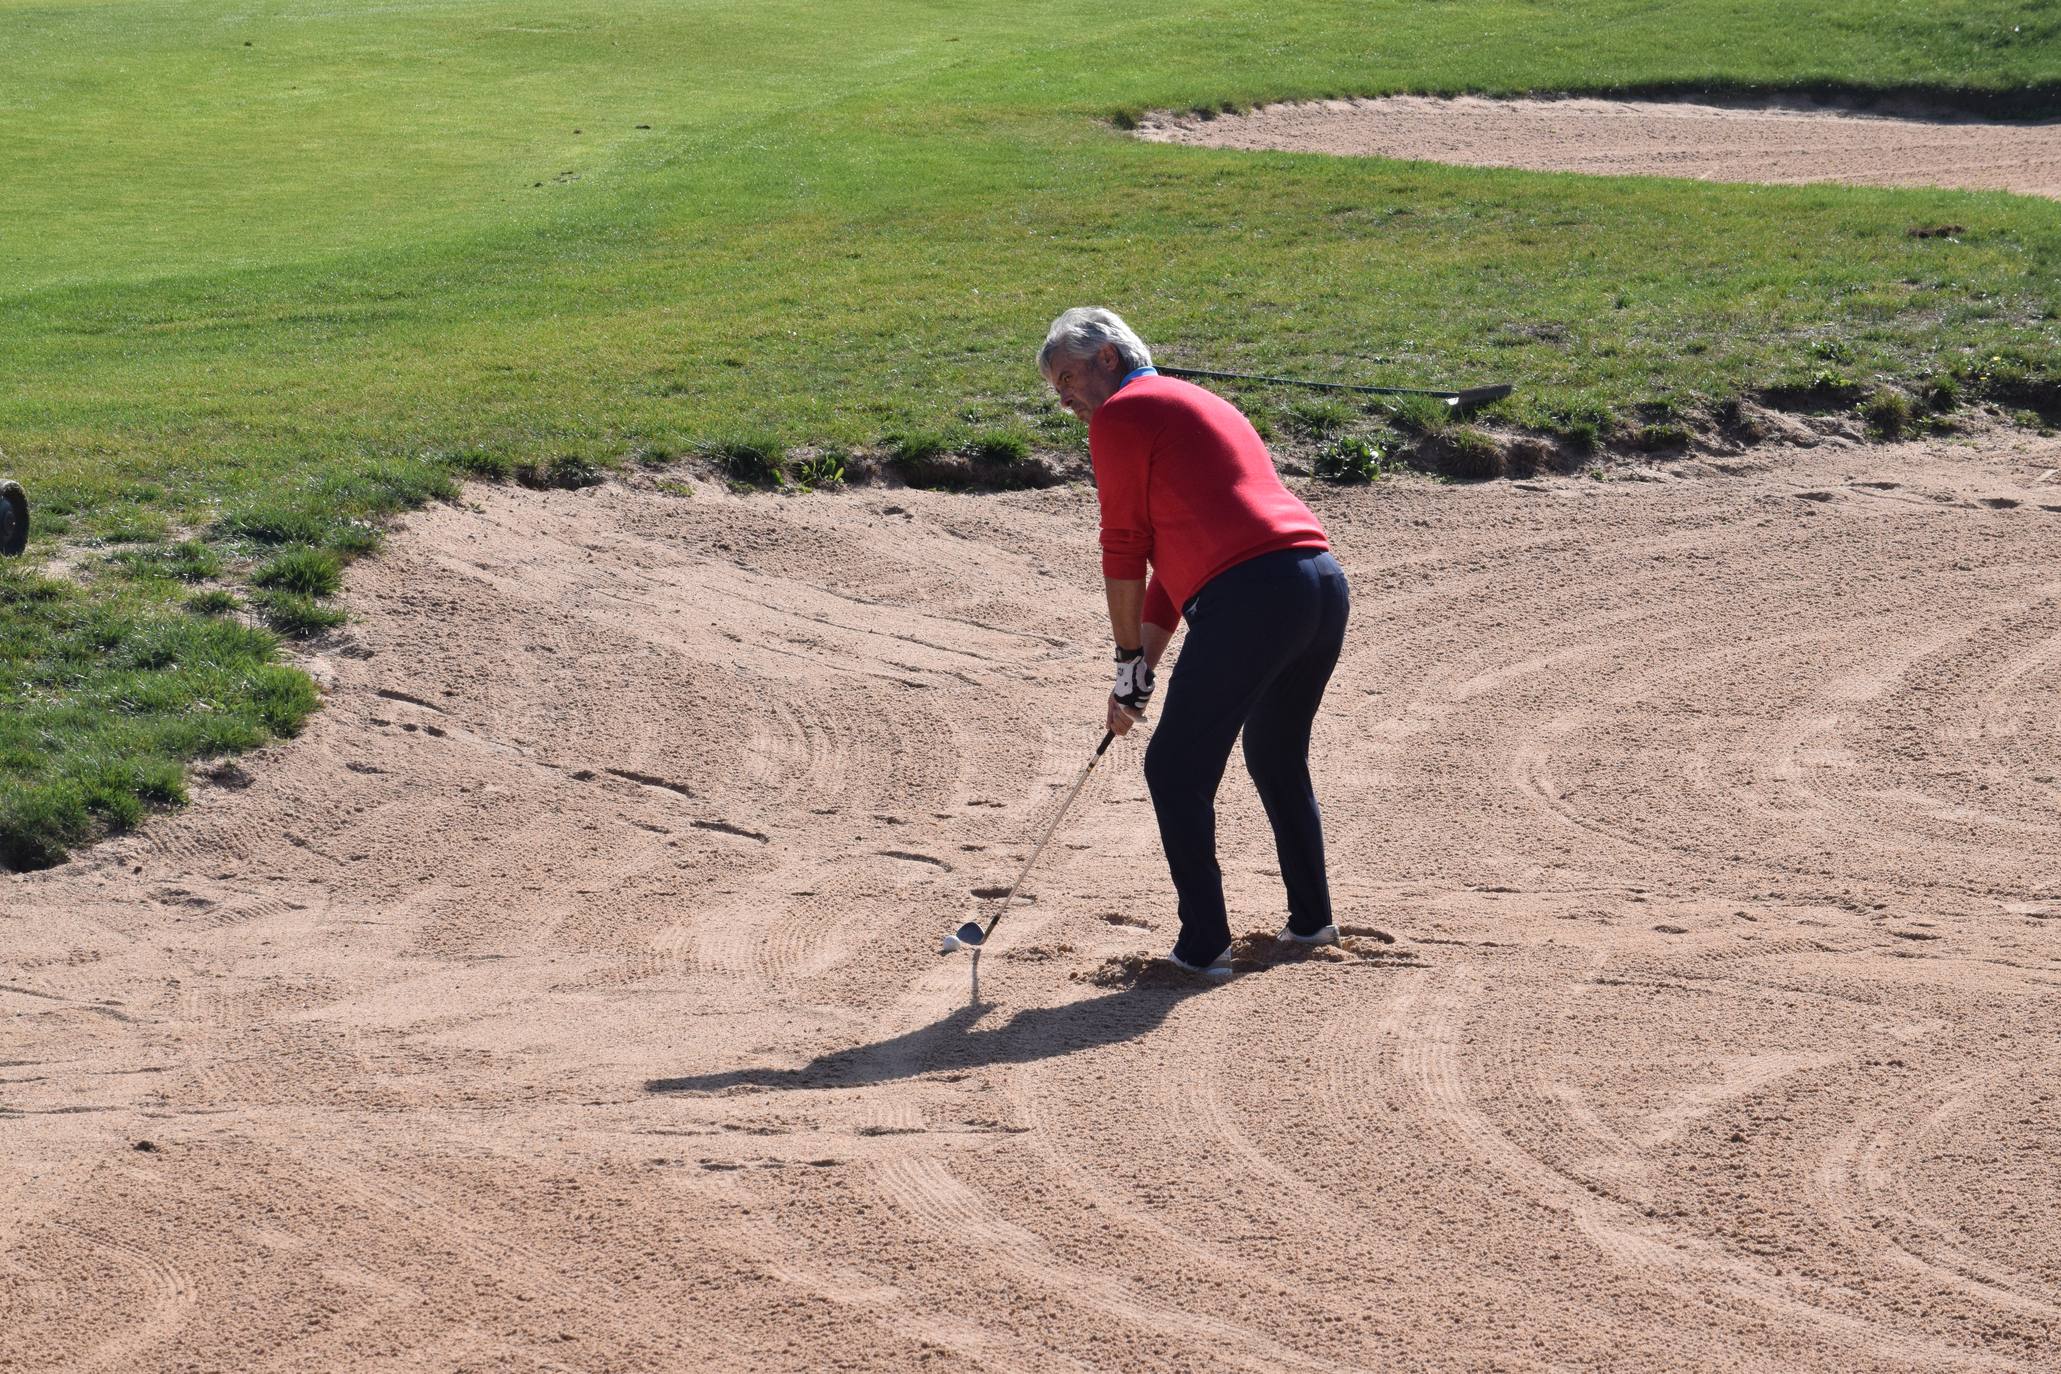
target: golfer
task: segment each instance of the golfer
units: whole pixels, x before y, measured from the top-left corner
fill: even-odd
[[[1147,347],[1121,318],[1104,308],[1075,308],[1056,318],[1038,355],[1039,368],[1063,405],[1087,424],[1100,509],[1102,568],[1115,652],[1115,682],[1106,708],[1107,728],[1121,736],[1141,717],[1154,692],[1154,670],[1182,618],[1190,628],[1143,764],[1179,906],[1181,930],[1171,961],[1189,973],[1228,973],[1231,935],[1216,852],[1214,800],[1234,742],[1242,730],[1245,761],[1273,829],[1289,911],[1281,939],[1311,944],[1336,943],[1319,813],[1307,764],[1312,723],[1342,647],[1348,616],[1348,584],[1313,513],[1281,483],[1263,440],[1236,407],[1204,388],[1156,373]]]

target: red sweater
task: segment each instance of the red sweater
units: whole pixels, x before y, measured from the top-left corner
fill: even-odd
[[[1153,577],[1146,596],[1143,619],[1171,631],[1179,623],[1180,608],[1215,575],[1255,556],[1290,548],[1329,548],[1324,531],[1312,512],[1282,484],[1262,439],[1230,402],[1190,382],[1155,374],[1139,377],[1125,385],[1093,414],[1089,431],[1091,458],[1101,510],[1102,569],[1110,579],[1144,579],[1150,562]]]

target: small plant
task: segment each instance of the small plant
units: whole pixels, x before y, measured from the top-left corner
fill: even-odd
[[[788,477],[798,489],[805,493],[824,487],[842,486],[845,482],[849,455],[844,450],[831,448],[799,457],[790,462],[787,468]]]
[[[1853,361],[1853,354],[1850,347],[1838,340],[1820,339],[1811,343],[1809,351],[1814,358],[1833,363],[1849,363]]]
[[[334,595],[340,586],[341,562],[334,553],[311,548],[285,550],[260,567],[251,578],[256,585],[310,597]]]
[[[787,452],[784,445],[772,435],[749,435],[712,442],[705,450],[731,480],[751,487],[768,488],[782,485],[786,477]]]
[[[235,595],[223,589],[210,589],[187,599],[186,608],[193,614],[210,617],[231,614],[239,609],[240,603]]]
[[[1343,484],[1361,484],[1376,481],[1391,473],[1387,453],[1370,440],[1362,437],[1345,437],[1334,441],[1318,451],[1313,462],[1313,471],[1318,478]]]

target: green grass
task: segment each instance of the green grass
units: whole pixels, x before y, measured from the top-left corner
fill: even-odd
[[[463,476],[580,486],[613,464],[743,442],[777,455],[890,449],[896,436],[942,444],[934,461],[1079,445],[1029,362],[1049,317],[1071,303],[1115,305],[1173,362],[1400,382],[1513,380],[1521,389],[1490,418],[1592,442],[1646,414],[1787,387],[1807,404],[1858,407],[1886,389],[1994,401],[2051,421],[2061,389],[2061,222],[2052,204],[2002,195],[1615,180],[1140,145],[1114,126],[1139,111],[1385,91],[1815,92],[1902,96],[2024,115],[2061,114],[2061,14],[2008,3],[1539,3],[1147,0],[1090,19],[1056,0],[973,7],[904,0],[857,6],[693,0],[429,0],[368,8],[186,0],[0,0],[0,164],[14,229],[0,258],[0,443],[39,505],[35,558],[76,547],[74,609],[117,608],[121,638],[235,626],[225,591],[288,552],[342,563],[375,547],[381,515],[450,494]],[[0,605],[0,637],[41,686],[7,680],[6,717],[38,746],[0,757],[0,830],[54,851],[83,833],[61,790],[107,826],[134,819],[109,797],[169,798],[162,771],[220,742],[138,728],[109,743],[78,712],[101,688],[45,673],[71,640],[29,628],[34,598]],[[1332,442],[1367,412],[1248,392],[1259,423],[1296,442]],[[337,613],[308,590],[287,583],[250,592],[254,611],[286,634],[318,633]],[[189,715],[197,678],[167,668],[161,710]],[[1908,227],[1947,224],[1961,234],[1913,239]]]

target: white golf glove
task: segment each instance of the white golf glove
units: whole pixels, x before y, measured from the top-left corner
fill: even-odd
[[[1119,647],[1116,651],[1115,683],[1111,694],[1119,704],[1141,713],[1146,709],[1155,688],[1154,674],[1141,649],[1124,649]]]

